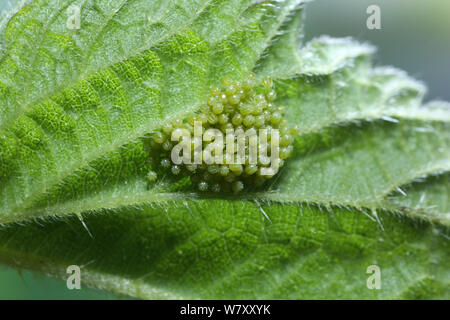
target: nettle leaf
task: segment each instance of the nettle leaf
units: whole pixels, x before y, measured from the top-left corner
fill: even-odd
[[[373,67],[370,58],[375,48],[349,39],[318,38],[302,45],[302,1],[97,1],[40,1],[33,1],[1,19],[0,100],[0,262],[65,278],[67,265],[81,265],[83,284],[140,298],[290,298],[449,298],[449,231],[450,107],[441,101],[421,106],[426,87],[397,69]],[[163,175],[150,187],[146,178],[149,167],[148,135],[173,119],[195,113],[206,100],[210,88],[226,76],[241,80],[252,70],[260,78],[269,76],[274,80],[278,104],[286,107],[287,118],[301,129],[294,143],[294,155],[263,191],[226,195],[201,194]],[[378,265],[382,275],[382,289],[370,290],[367,286],[367,266]],[[77,31],[66,28],[68,6],[81,6],[81,28]]]

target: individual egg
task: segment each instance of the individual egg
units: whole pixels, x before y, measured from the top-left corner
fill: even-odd
[[[208,183],[204,181],[202,181],[198,184],[198,188],[200,191],[204,191],[203,192],[208,190]]]
[[[175,175],[176,175],[180,174],[181,170],[179,166],[177,165],[173,165],[171,168],[171,172]]]
[[[149,171],[147,174],[147,179],[149,182],[153,182],[156,181],[157,177],[157,176],[156,172],[152,171]]]
[[[237,193],[243,190],[244,189],[244,185],[242,181],[236,181],[232,183],[232,191],[235,193]]]

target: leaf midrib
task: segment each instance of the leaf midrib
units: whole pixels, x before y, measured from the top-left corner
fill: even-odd
[[[401,186],[421,177],[442,172],[450,171],[450,161],[441,160],[443,161],[436,162],[422,170],[416,170],[409,175],[404,177],[389,188],[378,194],[374,194],[372,198],[362,199],[346,202],[338,201],[329,195],[326,199],[313,197],[300,199],[294,195],[296,194],[272,192],[253,194],[249,194],[249,198],[255,197],[264,200],[264,198],[274,201],[302,201],[324,204],[349,205],[355,207],[359,207],[382,208],[381,204],[384,200],[383,198]],[[97,156],[99,152],[94,152],[90,155],[92,159],[83,161],[75,168],[70,168],[61,175],[55,179],[53,184],[47,184],[39,192],[35,192],[33,196],[29,197],[19,206],[25,210],[7,214],[13,217],[20,216],[25,213],[36,211],[33,207],[34,202],[39,196],[60,183],[75,171],[86,167],[93,161],[123,145],[130,142],[125,138],[131,138],[128,136],[121,140],[115,140],[118,143],[106,144],[102,151],[101,156]],[[142,202],[148,201],[152,202],[152,195],[163,198],[169,200],[171,196],[174,199],[180,199],[180,197],[172,193],[154,193],[150,190],[137,198],[139,200],[130,203],[130,205]],[[142,136],[149,131],[149,127],[141,127],[142,135],[137,131],[132,132],[137,134],[130,140],[132,141]],[[53,214],[58,214],[72,212],[72,208],[61,211],[54,210]],[[87,210],[96,209],[101,209],[99,208],[86,208],[74,211],[80,213]],[[187,194],[187,199],[192,199],[192,194]],[[420,119],[420,118],[412,116],[412,119]],[[322,129],[326,126],[324,126],[318,129]],[[367,120],[367,117],[362,118]],[[244,199],[248,196],[243,196]],[[113,206],[118,208],[118,205]]]

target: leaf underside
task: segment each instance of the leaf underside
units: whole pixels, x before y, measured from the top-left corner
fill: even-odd
[[[86,285],[136,297],[153,299],[196,298],[290,299],[341,298],[373,299],[450,298],[449,249],[449,228],[450,108],[446,102],[433,102],[422,106],[425,86],[391,67],[373,67],[370,58],[375,48],[349,39],[334,39],[324,36],[302,45],[302,1],[142,1],[38,1],[32,1],[0,25],[0,172],[0,262],[65,278],[67,265],[82,265],[82,280]],[[145,178],[149,168],[148,134],[175,118],[192,114],[204,103],[210,87],[226,75],[239,80],[251,71],[274,79],[278,105],[285,106],[289,121],[301,129],[295,141],[294,154],[265,190],[232,196],[198,194],[189,186],[163,175],[150,187]],[[382,269],[382,290],[368,290],[366,267],[376,264]],[[73,4],[81,5],[81,30],[66,29],[66,9]]]

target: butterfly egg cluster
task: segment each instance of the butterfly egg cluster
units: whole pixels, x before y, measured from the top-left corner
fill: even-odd
[[[267,142],[266,147],[269,153],[272,153],[270,140],[274,129],[278,130],[279,135],[278,154],[278,167],[282,167],[286,159],[291,155],[293,148],[293,138],[297,133],[297,128],[289,126],[288,121],[284,117],[284,108],[273,104],[277,93],[272,89],[273,84],[271,78],[265,78],[258,84],[255,75],[251,74],[244,81],[240,82],[226,78],[222,79],[223,86],[211,88],[209,97],[199,112],[186,119],[177,119],[170,123],[165,124],[161,130],[154,133],[152,137],[152,148],[157,148],[159,156],[158,165],[169,170],[176,176],[188,176],[200,191],[225,192],[239,192],[247,186],[261,186],[274,175],[263,175],[261,169],[270,165],[259,159],[254,164],[249,162],[249,146],[245,144],[245,159],[243,164],[230,163],[226,161],[226,144],[222,145],[224,158],[222,164],[206,164],[204,157],[201,164],[174,164],[171,160],[171,152],[176,143],[171,141],[172,133],[178,129],[187,129],[194,137],[194,123],[201,123],[203,132],[210,128],[219,129],[225,137],[228,129],[245,131],[253,128],[259,136],[259,129],[267,129]],[[148,177],[150,181],[156,180],[155,172],[150,172]],[[203,150],[212,142],[201,141]],[[190,149],[194,152],[194,140]],[[258,136],[257,144],[261,143]]]

